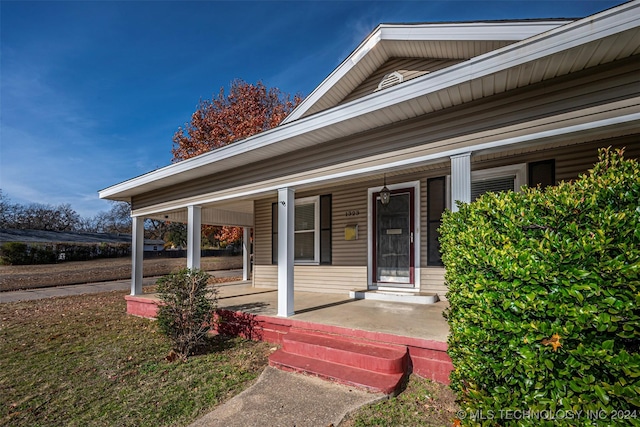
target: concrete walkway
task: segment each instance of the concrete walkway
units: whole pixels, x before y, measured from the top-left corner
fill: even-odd
[[[131,279],[122,280],[72,285],[43,288],[38,288],[16,291],[0,292],[0,303],[6,303],[20,301],[35,300],[53,297],[67,296],[96,293],[125,290],[129,290],[131,285]],[[208,272],[216,277],[229,277],[242,276],[242,270],[218,270]],[[153,285],[159,277],[151,277],[143,279],[143,286]]]
[[[261,426],[280,427],[320,427],[337,426],[346,415],[363,405],[372,403],[388,397],[385,395],[372,393],[326,381],[314,377],[284,372],[268,366],[254,385],[231,399],[200,419],[193,423],[190,427],[255,427]]]

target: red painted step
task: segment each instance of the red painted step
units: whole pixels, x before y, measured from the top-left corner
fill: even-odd
[[[358,338],[332,334],[316,331],[295,329],[283,336],[281,349],[271,355],[269,359],[270,365],[285,370],[296,372],[301,372],[342,383],[388,394],[394,393],[400,385],[408,367],[408,352],[406,346],[373,342]]]
[[[270,366],[276,367],[287,371],[303,373],[338,382],[342,384],[350,385],[366,389],[373,392],[379,392],[387,394],[393,394],[400,386],[404,373],[389,374],[379,373],[354,367],[289,353],[280,349],[271,355],[269,359]]]
[[[282,348],[285,352],[345,365],[380,373],[393,374],[405,372],[407,364],[407,348],[403,346],[375,343],[353,338],[325,334],[318,332],[295,332],[291,331],[283,337]]]

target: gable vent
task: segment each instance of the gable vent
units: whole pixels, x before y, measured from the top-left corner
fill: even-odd
[[[382,80],[379,84],[376,90],[381,90],[395,85],[403,82],[403,75],[396,71],[385,75]]]

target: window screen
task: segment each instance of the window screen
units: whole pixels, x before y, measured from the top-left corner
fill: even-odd
[[[514,186],[515,176],[513,175],[501,177],[472,182],[471,185],[471,201],[476,200],[480,196],[485,193],[490,191],[494,192],[507,191],[509,190],[514,191]]]

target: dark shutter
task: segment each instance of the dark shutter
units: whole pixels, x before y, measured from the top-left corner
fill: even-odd
[[[529,187],[534,187],[538,185],[542,188],[555,185],[555,159],[550,159],[548,160],[533,162],[528,164],[528,183]]]
[[[322,195],[320,198],[320,264],[327,265],[332,264],[332,195]]]
[[[272,260],[272,264],[276,265],[278,260],[278,214],[277,203],[272,203],[272,218],[271,225],[272,229],[271,250]]]
[[[446,181],[444,176],[440,177],[427,179],[427,266],[443,266],[441,258],[438,227],[439,228],[441,224],[442,215],[446,207]]]

